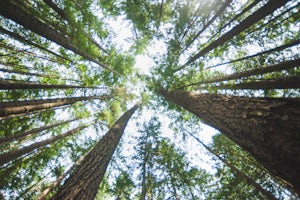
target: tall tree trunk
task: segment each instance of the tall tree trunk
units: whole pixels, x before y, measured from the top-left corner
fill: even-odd
[[[25,44],[36,47],[53,55],[68,61],[73,62],[70,59],[62,56],[44,47],[29,40],[28,40],[22,36],[18,34],[5,29],[4,28],[0,26],[0,32],[5,34]]]
[[[126,126],[130,118],[135,111],[138,107],[138,104],[125,113],[110,129],[88,154],[84,158],[79,166],[73,172],[70,177],[52,198],[52,200],[58,200],[62,199],[67,200],[76,199],[93,200],[95,197],[108,165],[115,150],[120,140]]]
[[[80,164],[84,158],[84,156],[81,156],[73,166],[68,170],[58,177],[57,178],[54,182],[39,195],[36,199],[37,200],[45,200],[48,194],[54,190],[67,175],[71,173],[71,171],[75,169],[79,164],[80,166]]]
[[[21,156],[26,154],[34,150],[42,147],[55,142],[61,139],[76,133],[90,126],[92,124],[90,124],[86,125],[80,126],[64,133],[39,142],[37,142],[31,145],[23,147],[24,148],[19,149],[9,152],[5,153],[0,155],[0,166],[1,166],[7,163],[16,159]]]
[[[107,95],[104,95],[100,96],[92,96],[82,97],[64,98],[50,99],[32,100],[18,101],[4,102],[0,102],[0,117],[6,117],[12,115],[31,112],[32,111],[57,107],[73,104],[79,101],[84,101],[88,100],[97,99],[103,100],[109,98],[109,96]]]
[[[206,145],[198,138],[193,135],[194,134],[188,133],[190,135],[196,140],[208,151],[214,155],[231,169],[236,175],[247,183],[251,185],[258,191],[270,200],[276,200],[277,198],[271,193],[263,188],[260,184],[256,183],[253,179],[240,170],[232,164],[224,159],[220,156],[213,150]]]
[[[286,4],[286,3],[291,0],[280,0],[282,1],[274,0],[269,0],[269,2],[267,3],[262,7],[256,11],[251,15],[245,19],[236,26],[219,38],[213,42],[208,45],[208,46],[201,50],[187,61],[183,66],[179,67],[176,71],[178,71],[182,69],[186,66],[192,63],[200,57],[204,55],[213,49],[223,44],[232,38],[248,28],[254,24],[268,15],[271,14],[277,9]]]
[[[199,117],[205,123],[217,129],[228,137],[244,149],[248,151],[268,169],[272,172],[293,185],[298,193],[300,192],[300,168],[296,166],[300,166],[300,114],[299,110],[300,106],[300,99],[268,98],[254,98],[225,95],[202,93],[197,92],[177,91],[169,92],[163,89],[161,93],[166,99],[184,108]]]
[[[102,63],[85,52],[82,51],[77,47],[73,45],[69,38],[64,36],[40,20],[24,11],[23,9],[15,5],[12,1],[8,0],[1,0],[0,3],[0,14],[7,18],[12,20],[30,30],[54,42],[58,44],[91,61],[110,71],[111,71],[118,75],[122,75],[120,73],[114,70],[106,64]]]
[[[23,132],[8,136],[9,137],[0,138],[0,145],[2,145],[6,143],[11,142],[15,140],[29,135],[33,135],[45,130],[59,126],[65,124],[81,119],[82,118],[74,118],[69,120],[63,121],[62,121],[47,125],[37,128],[35,128],[31,130]]]
[[[253,69],[247,71],[239,72],[233,74],[227,75],[222,76],[218,78],[214,78],[201,81],[194,83],[188,84],[184,86],[182,86],[176,89],[181,89],[190,86],[203,84],[220,82],[222,81],[226,81],[248,77],[256,75],[264,74],[273,72],[285,70],[292,69],[292,68],[300,66],[300,57],[299,59],[287,61],[285,62],[269,66],[261,67]]]
[[[33,82],[29,82],[15,81],[10,80],[2,81],[0,79],[0,90],[6,90],[23,89],[21,90],[30,89],[84,89],[82,88],[91,89],[102,89],[101,87],[89,86],[72,85],[56,84],[55,85],[49,84],[45,84]]]
[[[46,4],[50,7],[56,12],[64,19],[70,23],[73,24],[72,20],[70,20],[69,16],[65,13],[63,9],[59,8],[52,0],[43,0],[45,4]],[[107,53],[107,51],[99,44],[90,36],[83,30],[79,30],[85,35],[83,36],[86,36],[89,41],[103,51],[103,52]],[[74,28],[79,29],[76,23],[75,25],[76,27]]]

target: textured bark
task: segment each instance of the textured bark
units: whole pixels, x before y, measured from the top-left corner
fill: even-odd
[[[76,128],[64,133],[50,138],[42,141],[41,142],[37,142],[31,145],[23,147],[24,148],[19,149],[9,152],[5,153],[0,155],[0,166],[1,166],[7,163],[16,159],[21,156],[26,154],[34,150],[42,147],[55,142],[61,139],[76,133],[90,126],[88,125],[83,125],[85,126],[80,126]]]
[[[82,97],[64,98],[50,99],[32,100],[18,101],[4,102],[0,102],[0,117],[7,117],[11,115],[26,113],[39,110],[57,107],[73,104],[79,101],[83,101],[97,99],[103,100],[109,98],[109,96],[105,95],[101,96],[92,96]]]
[[[291,41],[285,44],[268,50],[247,56],[237,59],[222,63],[205,68],[205,70],[208,69],[232,63],[244,60],[258,56],[266,54],[283,50],[290,47],[295,46],[299,44],[300,44],[300,39],[292,41]]]
[[[268,169],[273,173],[277,175],[295,187],[296,191],[300,193],[300,168],[296,166],[300,166],[300,136],[299,132],[300,128],[300,99],[268,98],[254,98],[192,92],[180,91],[169,92],[164,90],[160,92],[166,99],[182,107],[199,117],[205,123],[217,129],[228,137],[241,147],[249,152]]]
[[[79,166],[73,172],[70,177],[52,198],[52,200],[59,200],[61,199],[68,200],[82,199],[87,200],[93,200],[95,197],[108,165],[115,150],[121,138],[125,128],[130,118],[135,111],[138,107],[138,104],[125,113],[110,129],[88,154],[84,158]]]
[[[45,130],[59,126],[79,119],[81,118],[74,118],[69,120],[58,122],[48,125],[47,125],[37,128],[27,131],[23,132],[8,136],[9,137],[0,138],[0,145],[2,145],[8,142],[11,142],[15,140],[29,135],[33,135]]]
[[[284,78],[279,78],[267,80],[263,80],[247,82],[243,82],[238,84],[232,85],[222,85],[214,87],[211,88],[224,89],[232,90],[247,89],[255,90],[264,89],[296,89],[300,88],[300,78],[298,77],[286,77]]]
[[[202,29],[198,31],[191,41],[190,41],[182,51],[180,54],[182,54],[185,50],[189,48],[192,43],[209,27],[225,10],[230,4],[233,1],[231,0],[226,0],[224,4],[221,7],[208,22],[204,25]]]
[[[264,74],[273,72],[285,70],[292,69],[292,68],[300,66],[300,59],[295,59],[297,60],[292,60],[277,64],[269,66],[262,67],[246,71],[234,73],[235,74],[225,75],[224,76],[217,78],[209,79],[202,81],[201,81],[194,83],[188,84],[184,86],[178,88],[176,89],[181,89],[190,86],[203,84],[212,83],[237,79],[248,77],[256,75]]]
[[[189,133],[189,135],[190,135],[196,140],[206,149],[211,153],[214,155],[231,169],[236,175],[247,183],[251,185],[258,191],[262,194],[266,196],[269,200],[276,200],[277,198],[271,193],[263,188],[260,184],[256,183],[253,179],[240,170],[232,164],[224,159],[220,156],[214,151],[206,145],[198,138],[193,135],[194,134]]]
[[[121,75],[120,73],[114,70],[107,65],[103,63],[100,62],[89,55],[82,51],[77,47],[73,45],[69,38],[64,36],[43,22],[32,15],[29,14],[9,0],[1,0],[0,3],[0,14],[7,18],[12,20],[30,30],[56,43],[93,62],[108,70],[113,72],[119,75]]]
[[[0,89],[2,90],[6,90],[23,89],[80,89],[84,88],[93,89],[101,89],[100,87],[88,86],[72,85],[56,84],[54,85],[50,84],[46,84],[31,82],[27,82],[15,81],[8,80],[4,81],[0,81]]]
[[[22,36],[18,34],[5,29],[2,27],[0,27],[0,32],[5,34],[25,44],[36,47],[53,55],[68,61],[73,62],[70,59],[62,56],[44,47],[29,40],[28,40]]]
[[[256,11],[251,15],[245,19],[236,26],[219,38],[213,42],[208,45],[208,46],[201,50],[187,61],[184,65],[177,69],[176,71],[178,71],[182,69],[186,66],[192,63],[200,57],[204,55],[213,49],[223,44],[227,41],[231,39],[254,24],[268,15],[272,13],[277,9],[286,4],[286,3],[291,0],[280,0],[282,1],[275,0],[271,0],[262,7]]]

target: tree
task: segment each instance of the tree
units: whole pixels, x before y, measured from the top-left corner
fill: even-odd
[[[103,96],[96,96],[82,97],[64,98],[50,99],[32,100],[24,101],[20,101],[2,102],[0,105],[1,105],[0,110],[0,117],[4,117],[16,114],[25,113],[38,110],[51,108],[58,107],[65,105],[68,105],[73,104],[79,101],[84,101],[89,100],[98,99],[102,100],[110,97],[105,95]]]
[[[122,116],[110,129],[105,135],[83,159],[78,167],[74,171],[68,179],[64,184],[52,198],[53,200],[60,199],[91,199],[95,198],[99,186],[104,176],[106,169],[113,154],[121,138],[125,128],[131,116],[140,105],[135,105]]]
[[[166,99],[184,108],[199,117],[205,123],[219,130],[244,149],[248,151],[268,169],[294,186],[298,192],[300,192],[298,179],[300,171],[294,167],[300,165],[300,155],[298,149],[300,145],[299,143],[300,139],[297,133],[300,123],[300,116],[297,111],[300,106],[300,99],[266,98],[253,98],[214,94],[208,94],[196,92],[176,91],[170,91],[162,90],[161,93]]]
[[[237,35],[254,24],[268,15],[272,13],[277,9],[287,3],[290,0],[278,1],[274,0],[270,0],[269,2],[255,12],[240,23],[235,27],[213,42],[190,58],[187,62],[177,69],[175,70],[178,71],[182,69],[186,66],[190,64],[208,52],[217,47],[223,44],[228,40]]]
[[[34,150],[42,147],[55,142],[61,139],[76,133],[90,126],[92,124],[87,124],[85,125],[79,126],[71,130],[64,133],[47,139],[39,142],[37,142],[31,145],[23,147],[23,148],[8,152],[0,155],[0,166],[1,166],[5,164],[18,158],[19,157],[24,155]]]

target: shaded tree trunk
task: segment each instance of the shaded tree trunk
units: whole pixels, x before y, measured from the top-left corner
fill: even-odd
[[[266,196],[269,200],[276,200],[277,198],[270,192],[264,189],[261,185],[257,183],[250,177],[236,167],[232,164],[224,159],[220,156],[213,150],[206,145],[198,138],[193,135],[194,134],[189,133],[189,135],[190,135],[201,144],[204,148],[215,156],[230,168],[238,177],[242,179],[247,183],[251,185],[258,191],[262,194]]]
[[[232,38],[248,28],[254,24],[268,15],[271,14],[277,9],[286,4],[286,3],[291,0],[283,0],[279,1],[275,0],[271,0],[262,7],[256,11],[251,15],[245,19],[236,26],[219,38],[213,42],[208,45],[208,46],[201,50],[187,61],[183,66],[179,67],[176,71],[178,71],[182,69],[186,66],[192,63],[200,57],[204,55],[213,49],[223,44]]]
[[[103,100],[109,98],[109,96],[107,95],[103,95],[101,96],[94,96],[82,97],[64,98],[50,99],[32,100],[18,101],[4,102],[0,102],[0,117],[7,117],[7,116],[19,114],[24,113],[28,113],[28,112],[57,107],[73,104],[79,101],[83,101],[97,99]]]
[[[121,138],[125,128],[130,118],[135,111],[138,107],[138,104],[125,113],[110,129],[88,154],[84,158],[79,166],[73,172],[70,177],[52,198],[52,200],[56,200],[65,199],[63,200],[80,199],[91,200],[95,198],[97,192],[100,184],[103,178],[108,165],[115,150]]]
[[[298,193],[300,192],[300,168],[295,166],[300,166],[300,137],[299,133],[300,127],[300,99],[266,98],[254,98],[225,95],[202,93],[195,92],[177,91],[169,92],[164,90],[160,92],[166,99],[184,108],[199,117],[205,123],[217,129],[243,148],[249,152],[269,170],[280,177],[293,185]]]
[[[1,166],[7,163],[16,159],[21,156],[26,154],[34,150],[42,147],[55,142],[61,139],[76,133],[90,126],[90,125],[91,124],[87,125],[80,126],[76,128],[59,135],[51,137],[51,138],[38,142],[35,143],[31,145],[9,152],[5,153],[0,155],[0,166]]]

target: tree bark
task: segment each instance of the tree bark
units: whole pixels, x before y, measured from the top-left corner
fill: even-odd
[[[73,172],[70,177],[52,198],[52,200],[58,200],[62,199],[67,200],[76,199],[93,200],[95,197],[108,165],[115,150],[121,138],[125,128],[130,118],[135,111],[138,107],[138,104],[125,113],[110,129],[88,154],[84,158],[79,166]]]
[[[213,150],[206,145],[198,138],[193,135],[194,134],[188,133],[190,135],[196,140],[208,151],[214,155],[225,164],[240,178],[246,182],[251,185],[258,191],[262,194],[266,196],[269,200],[276,200],[277,198],[270,192],[264,189],[261,185],[257,183],[250,177],[236,167],[232,164],[224,159],[220,156]]]
[[[300,166],[300,137],[299,133],[300,127],[300,98],[293,99],[275,98],[254,98],[225,95],[203,93],[182,91],[177,91],[169,92],[162,89],[161,93],[166,99],[184,108],[199,117],[205,123],[217,129],[243,148],[249,152],[269,170],[294,186],[297,192],[300,193],[300,168],[296,166]]]
[[[40,142],[37,142],[31,145],[23,147],[24,148],[19,149],[9,152],[5,153],[0,155],[0,166],[1,166],[7,163],[16,159],[21,156],[26,154],[34,150],[42,147],[55,142],[61,139],[76,133],[90,126],[88,125],[83,125],[59,135],[51,137],[51,138],[44,140]]]
[[[277,9],[286,4],[286,3],[291,0],[283,0],[279,1],[275,0],[271,0],[251,15],[245,19],[236,26],[219,38],[213,42],[211,43],[206,47],[201,50],[196,54],[189,59],[184,65],[178,68],[175,72],[180,70],[184,68],[186,66],[192,63],[200,57],[204,55],[213,49],[223,44],[232,38],[248,28],[254,24],[268,15],[272,13]]]
[[[33,111],[57,107],[73,104],[79,101],[84,101],[88,100],[97,99],[103,100],[109,98],[109,96],[107,95],[104,95],[100,96],[92,96],[82,97],[64,98],[50,99],[32,100],[18,101],[4,102],[0,102],[0,117],[7,117],[11,115],[14,115],[23,113],[27,113]]]

